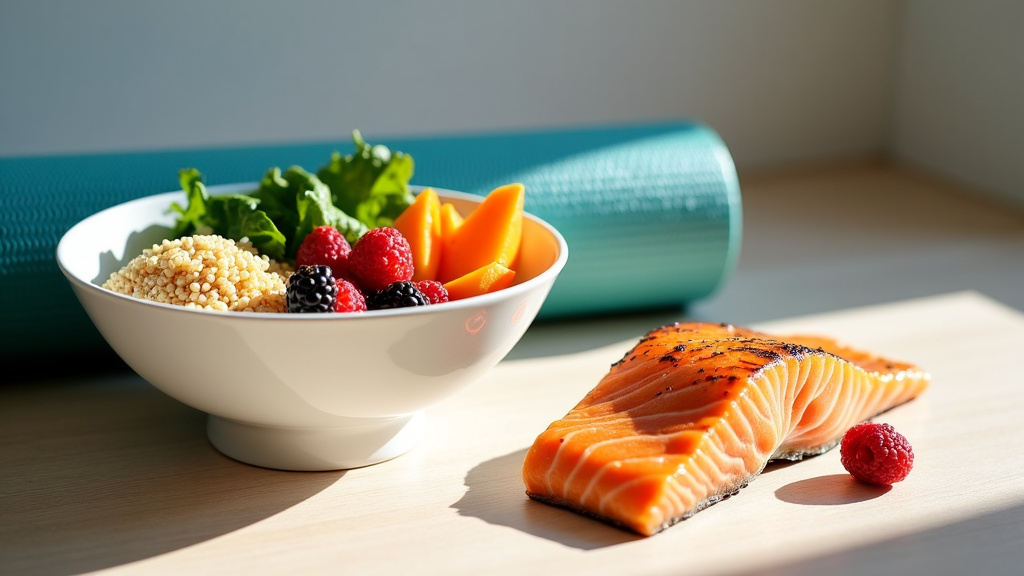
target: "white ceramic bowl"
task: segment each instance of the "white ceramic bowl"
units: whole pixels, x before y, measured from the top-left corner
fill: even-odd
[[[261,314],[200,311],[123,296],[99,287],[111,273],[167,235],[175,219],[168,209],[172,201],[187,202],[181,191],[133,200],[92,215],[70,229],[57,244],[57,261],[89,316],[111,347],[143,378],[168,395],[208,414],[208,435],[214,446],[226,455],[253,465],[286,470],[327,470],[360,467],[396,457],[413,447],[424,431],[424,410],[475,381],[508,353],[531,324],[568,257],[565,240],[553,227],[528,214],[524,221],[521,257],[515,285],[494,293],[438,305],[354,314]],[[481,197],[436,189],[440,196],[467,214]],[[210,187],[211,194],[253,190],[255,183]]]

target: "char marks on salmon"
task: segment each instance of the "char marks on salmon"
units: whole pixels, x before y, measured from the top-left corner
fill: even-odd
[[[644,336],[565,417],[549,425],[528,450],[522,474],[530,498],[585,514],[644,535],[652,535],[737,492],[759,474],[768,462],[778,459],[795,460],[825,452],[836,445],[848,428],[918,396],[928,387],[929,375],[915,365],[886,359],[824,337],[778,337],[729,325],[701,323],[680,323],[659,328]]]

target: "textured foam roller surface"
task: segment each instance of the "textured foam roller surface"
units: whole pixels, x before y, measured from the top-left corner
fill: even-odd
[[[411,154],[417,164],[412,183],[484,195],[498,185],[522,181],[527,191],[526,209],[557,227],[569,244],[569,260],[540,314],[543,319],[684,305],[712,294],[729,276],[737,258],[741,232],[741,201],[737,177],[728,149],[713,130],[697,122],[680,121],[671,123],[404,138],[378,138],[365,133],[367,141]],[[351,152],[351,139],[337,141],[282,145],[0,159],[0,295],[5,303],[0,345],[4,357],[107,348],[84,313],[55,262],[56,245],[63,233],[78,221],[99,210],[135,198],[178,189],[177,171],[188,166],[201,170],[208,185],[256,181],[272,166],[299,165],[313,171],[327,162],[332,151]]]

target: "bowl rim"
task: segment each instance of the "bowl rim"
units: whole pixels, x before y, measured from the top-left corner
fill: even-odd
[[[122,209],[131,204],[141,202],[154,202],[161,198],[166,198],[168,209],[172,200],[185,200],[185,191],[178,190],[147,195],[122,202],[98,211],[82,219],[62,234],[55,251],[57,266],[68,280],[103,297],[121,299],[130,305],[153,307],[210,317],[211,313],[218,318],[234,318],[256,320],[295,321],[366,321],[377,318],[438,313],[438,307],[451,311],[485,306],[530,292],[539,286],[549,282],[553,284],[568,261],[568,245],[561,233],[544,219],[524,210],[524,217],[532,221],[548,232],[557,244],[558,252],[554,262],[543,271],[532,278],[495,292],[429,306],[424,306],[382,310],[370,310],[358,313],[314,314],[293,314],[269,312],[241,312],[235,313],[186,307],[133,297],[108,290],[72,272],[65,266],[64,257],[70,239],[91,221],[109,212]],[[479,203],[484,196],[428,185],[409,185],[410,190],[416,195],[428,188],[433,189],[441,197]],[[209,195],[227,194],[256,189],[260,183],[253,181],[206,186]]]

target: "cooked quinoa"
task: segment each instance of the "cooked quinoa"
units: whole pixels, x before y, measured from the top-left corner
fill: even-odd
[[[123,294],[152,301],[218,311],[267,312],[287,312],[286,286],[289,269],[261,254],[246,240],[237,241],[216,235],[197,235],[174,240],[166,240],[144,251],[120,270],[112,274],[102,287]]]

